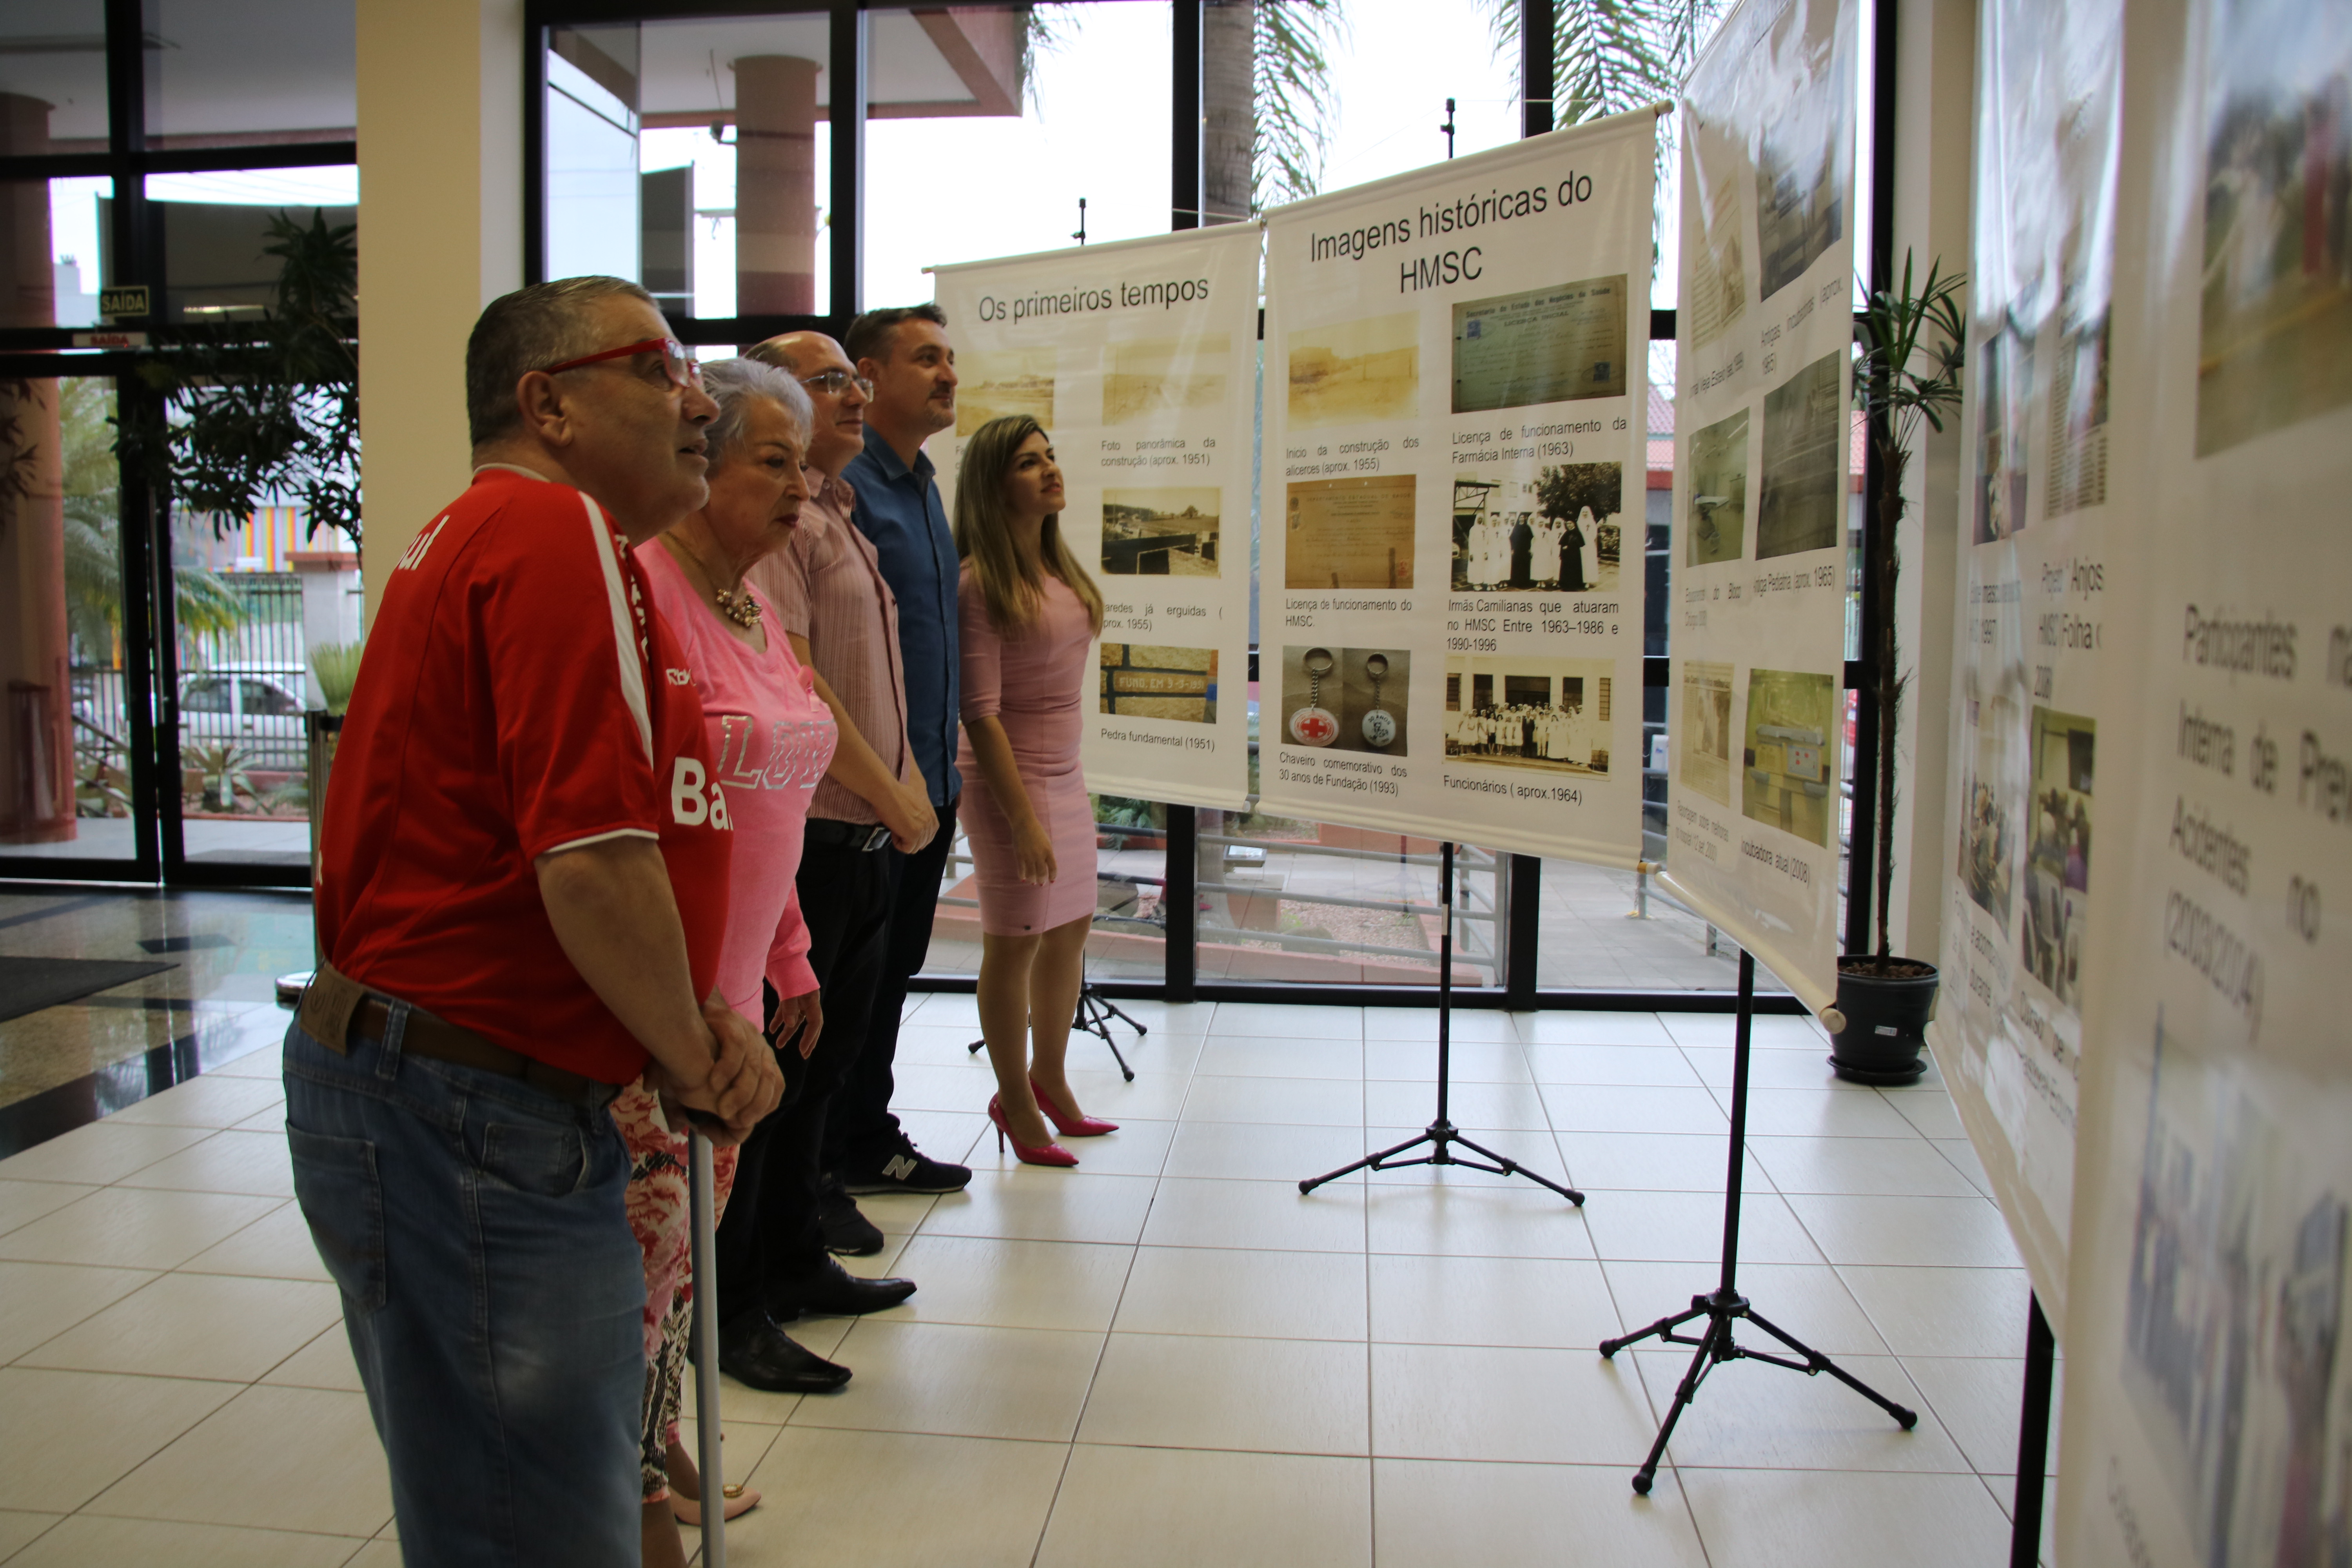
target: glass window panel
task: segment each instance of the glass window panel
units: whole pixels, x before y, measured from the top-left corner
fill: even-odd
[[[0,498],[0,620],[10,631],[0,642],[0,692],[5,692],[5,723],[0,723],[0,857],[131,859],[134,854],[119,521],[120,479],[112,450],[112,381],[78,378],[0,381],[0,468],[35,476],[29,489]]]
[[[1165,806],[1136,800],[1090,795],[1097,823],[1097,910],[1086,947],[1085,970],[1088,980],[1113,978],[1159,983],[1164,975],[1165,926]],[[976,975],[981,952],[978,890],[963,825],[960,818],[922,973],[934,975]]]
[[[0,182],[0,233],[14,237],[0,252],[0,329],[91,325],[97,321],[97,291],[103,268],[104,225],[101,220],[112,183],[105,177]]]
[[[147,130],[151,146],[169,148],[257,145],[356,138],[356,0],[151,0],[153,32],[148,76]]]
[[[273,298],[282,263],[266,253],[270,220],[282,212],[305,224],[316,210],[332,226],[357,224],[358,171],[354,164],[146,176],[145,192],[163,235],[163,274],[156,314],[168,321],[256,319]],[[157,279],[116,278],[111,258],[110,201],[97,202],[97,225],[104,282],[158,284]]]
[[[44,4],[0,6],[0,156],[107,151],[109,135],[103,0],[45,0]]]

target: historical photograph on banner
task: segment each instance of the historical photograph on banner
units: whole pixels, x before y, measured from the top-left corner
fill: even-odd
[[[1275,211],[1267,216],[1261,552],[1261,808],[1296,816],[1631,868],[1640,858],[1643,558],[1654,116],[1647,111],[1582,125]]]
[[[1088,693],[1079,694],[1086,724],[1080,759],[1095,795],[1230,809],[1248,795],[1249,692],[1220,691],[1221,679],[1245,682],[1250,658],[1250,542],[1260,231],[1239,224],[1153,238],[936,269],[935,286],[957,353],[959,416],[955,430],[929,443],[943,495],[952,500],[964,442],[992,417],[1026,414],[1046,427],[1065,477],[1066,503],[1057,526],[1103,593],[1106,615]]]
[[[2098,768],[2115,567],[2107,543],[2107,380],[2120,107],[2121,0],[2053,7],[2025,0],[1990,0],[1979,12],[1977,153],[1978,205],[1970,261],[1969,372],[1961,413],[1963,516],[1957,572],[1963,605],[1953,631],[1954,703],[1948,715],[1948,838],[1939,1009],[1928,1030],[1939,1066],[2040,1298],[2053,1315],[2064,1300],[2080,1061],[2084,1049],[2083,980],[2093,926],[2093,850],[2106,830]],[[2139,554],[2145,543],[2127,532],[2120,548]]]
[[[1684,83],[1675,457],[1668,725],[1670,782],[1664,880],[1674,895],[1737,941],[1811,1008],[1832,1002],[1839,942],[1841,810],[1849,737],[1843,680],[1847,618],[1847,548],[1860,520],[1851,395],[1855,13],[1852,0],[1745,0],[1726,16]]]
[[[2352,542],[2342,524],[2352,405],[2342,378],[2347,192],[2352,190],[2352,12],[2288,0],[2154,0],[2131,6],[2123,89],[2115,254],[2133,258],[2099,323],[2112,363],[2105,481],[2120,530],[2108,561],[2097,639],[2116,666],[2108,708],[2087,715],[2061,691],[2035,709],[2025,875],[2042,889],[2091,889],[2079,960],[2041,940],[2032,962],[2075,982],[2082,1032],[2056,1561],[2180,1568],[2352,1562],[2352,1064],[2344,1014],[2352,942],[2342,890],[2352,883]]]

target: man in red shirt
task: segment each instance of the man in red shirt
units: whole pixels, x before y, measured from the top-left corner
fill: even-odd
[[[606,1110],[616,1087],[646,1074],[721,1139],[740,1140],[776,1103],[782,1079],[757,1030],[715,1000],[730,833],[693,681],[627,552],[704,503],[703,428],[718,411],[645,290],[616,279],[578,279],[529,288],[492,302],[473,329],[466,368],[476,479],[391,566],[347,717],[323,821],[317,921],[326,959],[288,1034],[285,1072],[297,1198],[342,1297],[347,1331],[389,1461],[404,1553],[433,1563],[633,1565],[638,1561],[642,1268],[622,1205],[630,1163]]]

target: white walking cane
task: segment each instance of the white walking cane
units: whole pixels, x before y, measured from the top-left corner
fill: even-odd
[[[725,1491],[718,1340],[717,1269],[715,1256],[715,1190],[712,1144],[701,1132],[689,1128],[691,1262],[694,1292],[692,1333],[700,1475],[702,1562],[706,1568],[725,1568]]]

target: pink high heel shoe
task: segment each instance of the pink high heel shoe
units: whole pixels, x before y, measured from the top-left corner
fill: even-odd
[[[1041,1146],[1025,1145],[1010,1134],[1000,1096],[992,1095],[988,1106],[988,1115],[997,1130],[1001,1153],[1009,1140],[1013,1152],[1021,1163],[1040,1166],[1074,1167],[1078,1163],[1077,1157],[1056,1143],[1049,1142]]]
[[[1063,1136],[1097,1136],[1118,1131],[1118,1124],[1089,1117],[1066,1113],[1046,1094],[1032,1076],[1030,1085],[1039,1108]]]

